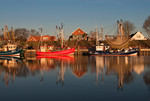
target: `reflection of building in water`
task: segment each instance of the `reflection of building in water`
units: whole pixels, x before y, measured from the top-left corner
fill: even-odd
[[[133,63],[134,61],[133,69],[138,75],[142,73],[144,70],[144,57],[136,58],[138,57],[134,58],[134,59]]]
[[[96,83],[98,83],[98,74],[100,73],[102,75],[102,79],[101,77],[102,83],[104,81],[103,77],[103,73],[105,64],[105,57],[95,56],[96,68]]]
[[[88,57],[83,57],[79,56],[81,57],[76,57],[75,62],[73,65],[72,72],[75,76],[79,78],[83,77],[83,74],[84,76],[87,72],[87,61]]]
[[[118,77],[118,89],[121,88],[123,88],[123,83],[128,83],[133,82],[134,78],[134,77],[131,72],[132,72],[132,65],[133,67],[134,63],[132,63],[132,57],[109,57],[109,62],[108,60],[109,66],[107,68],[106,75],[117,75]]]

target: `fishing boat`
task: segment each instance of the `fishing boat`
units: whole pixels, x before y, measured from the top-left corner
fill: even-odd
[[[36,55],[39,56],[44,56],[57,55],[67,55],[74,54],[75,48],[70,48],[72,49],[68,49],[59,51],[50,52],[46,52],[36,51]]]
[[[67,55],[74,54],[75,48],[72,48],[63,50],[63,39],[64,41],[63,36],[63,26],[61,23],[61,29],[59,26],[59,31],[60,29],[61,33],[59,33],[57,25],[56,27],[58,34],[58,36],[62,36],[59,38],[57,38],[61,40],[61,48],[62,50],[57,51],[53,51],[54,46],[52,45],[53,46],[49,46],[45,44],[44,46],[40,46],[40,51],[36,51],[36,55],[39,56],[45,56],[58,55]],[[41,36],[42,34],[42,29],[41,31]],[[40,37],[42,38],[42,36]],[[42,39],[40,40],[42,41]]]
[[[3,46],[3,48],[1,48],[0,55],[1,56],[20,56],[21,50],[22,49],[17,48],[17,45],[8,43],[8,44]]]
[[[5,24],[5,32],[2,28],[2,30],[4,34],[4,41],[8,42],[6,43],[8,44],[2,45],[2,47],[0,49],[0,56],[15,56],[19,57],[21,52],[21,49],[19,49],[17,44],[13,43],[15,41],[14,33],[13,28],[11,28],[13,36],[12,34],[12,38],[10,37],[11,35],[10,36],[8,28]],[[12,40],[13,42],[11,42]]]
[[[110,36],[106,35],[105,38],[106,36],[106,40],[108,44],[109,45],[105,45],[104,43],[99,44],[101,45],[96,45],[96,47],[94,51],[90,50],[89,49],[89,53],[90,55],[94,55],[109,56],[137,56],[137,55],[139,51],[139,49],[137,48],[132,48],[128,46],[130,42],[130,38],[131,39],[129,35],[124,35],[123,28],[123,22],[122,19],[119,23],[119,21],[117,21],[118,27],[118,35],[116,36]]]
[[[123,50],[109,51],[110,50],[102,51],[90,51],[89,53],[90,55],[94,55],[107,56],[137,56],[137,55],[139,51],[139,49],[137,48],[133,48],[135,49],[124,50],[123,48]]]

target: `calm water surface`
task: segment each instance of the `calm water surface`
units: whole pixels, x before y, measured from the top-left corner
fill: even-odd
[[[150,101],[150,57],[146,56],[134,57],[105,57],[95,56],[97,57],[80,56],[76,57],[65,56],[61,57],[46,57],[48,58],[40,57],[36,57],[23,59],[11,58],[4,58],[0,57],[0,101],[9,101],[13,100],[22,101],[64,101],[111,101],[109,100],[118,101]]]

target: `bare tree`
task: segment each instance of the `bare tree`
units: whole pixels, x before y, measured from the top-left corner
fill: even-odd
[[[143,25],[143,28],[150,37],[150,16],[148,16],[148,17],[145,21]]]
[[[15,32],[16,40],[21,41],[26,41],[30,34],[30,31],[24,28],[18,28],[14,30],[16,31]]]
[[[37,31],[33,29],[30,30],[32,31],[30,31],[32,35],[36,36],[40,36],[40,33]]]
[[[123,30],[125,35],[129,35],[133,33],[131,32],[133,32],[135,28],[134,24],[127,20],[123,22]]]

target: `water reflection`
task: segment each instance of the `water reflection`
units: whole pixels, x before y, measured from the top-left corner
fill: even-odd
[[[123,87],[123,83],[128,83],[133,82],[134,78],[134,75],[132,73],[133,68],[133,64],[132,59],[134,58],[126,57],[112,57],[108,60],[107,64],[108,62],[107,72],[106,70],[106,75],[117,75],[118,81],[118,89],[122,88],[121,89],[121,91]]]
[[[23,68],[20,67],[20,64],[23,62],[19,59],[21,58],[13,57],[0,57],[0,75],[2,75],[2,80],[6,85],[7,87],[11,79],[12,83],[13,83],[17,74],[18,76],[21,72]]]
[[[93,57],[83,56],[51,56],[47,57],[41,57],[27,58],[22,60],[18,58],[12,57],[1,57],[0,60],[0,73],[2,81],[8,86],[8,85],[10,81],[14,82],[16,77],[23,77],[40,75],[40,81],[44,82],[44,78],[45,72],[52,73],[49,71],[54,71],[54,72],[57,76],[56,80],[56,84],[59,84],[64,85],[64,76],[66,72],[69,72],[75,76],[76,78],[81,79],[84,77],[90,77],[85,75],[87,74],[90,75],[95,74],[95,78],[94,78],[97,85],[100,81],[102,84],[104,83],[106,78],[113,76],[113,77],[117,78],[117,82],[116,87],[117,85],[118,90],[123,89],[124,84],[129,85],[127,84],[133,83],[137,76],[139,75],[140,76],[143,72],[143,81],[144,79],[146,85],[150,85],[150,73],[149,64],[150,64],[148,60],[146,59],[150,57],[105,57],[97,56]],[[146,71],[145,69],[146,66]]]

